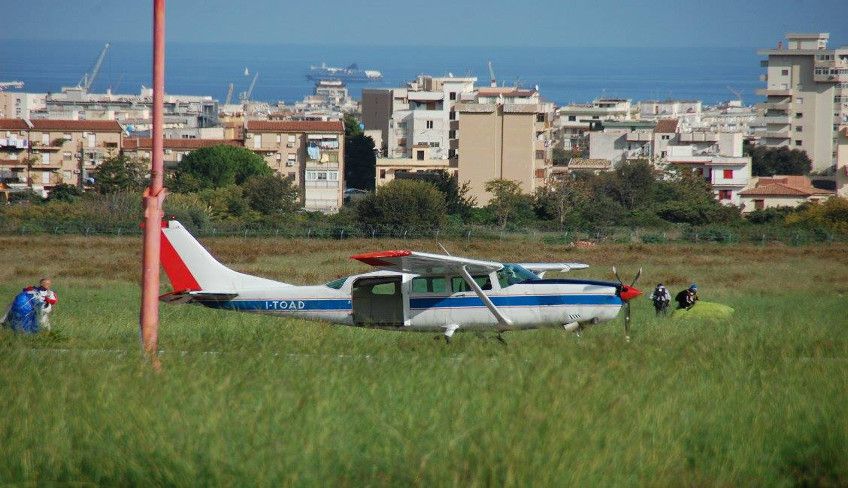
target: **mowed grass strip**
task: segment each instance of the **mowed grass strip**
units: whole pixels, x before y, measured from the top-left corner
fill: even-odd
[[[154,374],[138,355],[138,243],[135,239],[15,238],[0,238],[2,294],[10,299],[19,288],[43,275],[52,275],[60,296],[52,333],[31,337],[0,335],[0,483],[88,482],[103,485],[371,485],[538,486],[588,484],[599,486],[740,485],[848,485],[848,305],[848,248],[835,246],[797,248],[769,247],[603,245],[584,251],[533,243],[459,241],[444,243],[454,254],[509,261],[574,260],[594,265],[578,275],[609,278],[609,265],[616,264],[626,280],[644,265],[641,287],[649,291],[656,281],[669,282],[674,291],[696,281],[704,297],[736,308],[732,322],[679,323],[655,317],[646,298],[635,301],[633,340],[626,344],[620,320],[591,329],[580,338],[557,330],[508,333],[506,348],[490,338],[459,334],[449,346],[431,336],[349,328],[299,320],[210,310],[194,306],[162,305],[162,373]],[[295,283],[320,282],[368,269],[346,258],[355,252],[390,248],[438,249],[433,241],[300,241],[227,238],[202,240],[217,257],[237,269]]]

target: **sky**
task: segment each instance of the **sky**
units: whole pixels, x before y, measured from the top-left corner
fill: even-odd
[[[422,3],[402,0],[299,0],[171,0],[167,6],[167,40],[179,42],[274,44],[452,46],[685,47],[772,47],[788,32],[830,32],[831,47],[848,44],[848,6],[845,0],[431,0]],[[150,41],[152,1],[137,0],[0,0],[0,8],[6,20],[0,30],[0,39],[49,40]]]

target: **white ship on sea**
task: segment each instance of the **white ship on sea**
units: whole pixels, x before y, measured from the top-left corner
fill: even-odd
[[[319,66],[310,66],[310,69],[306,76],[310,80],[316,81],[321,80],[340,80],[346,82],[372,82],[382,80],[383,76],[381,72],[377,70],[366,70],[360,69],[356,63],[354,63],[346,67],[339,67],[327,66],[324,62]]]

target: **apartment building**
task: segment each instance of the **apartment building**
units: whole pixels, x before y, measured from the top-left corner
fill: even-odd
[[[458,176],[458,171],[455,165],[451,165],[450,160],[433,158],[431,153],[432,149],[429,145],[421,144],[422,145],[412,147],[413,157],[409,158],[377,158],[375,169],[375,178],[376,186],[381,186],[390,182],[402,174],[406,175],[418,173],[424,173],[440,171],[446,171],[453,176]]]
[[[344,124],[340,121],[291,121],[247,120],[244,129],[244,146],[260,154],[272,169],[285,176],[291,176],[302,191],[304,198],[304,209],[330,213],[338,211],[343,202],[344,180]]]
[[[164,157],[163,162],[166,170],[173,170],[182,159],[190,152],[201,148],[219,145],[244,146],[240,140],[226,139],[209,139],[205,138],[187,139],[179,139],[167,138],[163,140]],[[152,156],[152,138],[127,138],[123,140],[122,149],[122,154],[130,158],[140,160],[150,160]]]
[[[610,121],[602,123],[602,130],[589,132],[589,159],[596,160],[609,160],[613,168],[625,161],[635,159],[654,159],[654,149],[655,129],[657,122],[637,120],[629,121]]]
[[[837,195],[844,198],[848,198],[848,126],[842,128],[838,131],[837,148],[837,163],[835,175],[836,191]]]
[[[813,163],[813,170],[817,171],[831,169],[835,159],[835,138],[839,125],[848,123],[848,46],[834,50],[827,48],[829,33],[788,33],[785,46],[781,41],[775,49],[758,50],[759,55],[768,57],[761,64],[766,70],[765,81],[767,86],[756,93],[766,97],[764,119],[767,125],[766,130],[762,135],[761,143],[769,147],[788,147],[805,151]]]
[[[751,178],[751,158],[743,155],[743,136],[741,132],[731,133],[727,132],[692,131],[677,134],[662,150],[662,162],[681,169],[690,170],[704,177],[710,185],[718,202],[728,205],[739,206],[743,204],[741,192],[749,185]]]
[[[152,89],[143,87],[138,95],[129,94],[97,93],[89,93],[82,87],[69,87],[63,89],[60,93],[48,94],[45,99],[43,108],[31,111],[31,118],[36,119],[88,120],[115,120],[127,127],[129,131],[146,132],[151,130],[152,118]],[[209,96],[177,95],[166,94],[164,98],[164,128],[166,137],[188,137],[192,136],[191,130],[218,126],[218,102]]]
[[[411,158],[413,146],[428,145],[431,149],[432,159],[456,159],[456,137],[458,128],[457,115],[453,108],[461,99],[474,93],[476,77],[434,77],[427,75],[421,75],[403,87],[384,90],[363,89],[362,108],[363,122],[367,130],[380,130],[383,136],[384,145],[381,152],[383,156],[391,158]]]
[[[639,102],[639,115],[641,120],[656,121],[662,119],[677,119],[679,123],[684,130],[691,128],[700,126],[703,107],[701,101],[697,100],[647,100]]]
[[[100,163],[107,159],[119,155],[124,129],[115,121],[3,119],[0,123],[0,163],[3,169],[3,178],[29,187],[34,191],[42,193],[59,184],[84,186],[91,183],[91,175]]]
[[[484,190],[486,182],[496,179],[506,179],[518,182],[524,192],[530,193],[545,185],[552,165],[550,154],[550,137],[554,107],[547,103],[517,103],[505,102],[511,97],[484,95],[476,102],[464,102],[456,105],[455,110],[459,114],[458,149],[458,178],[461,183],[469,182],[471,196],[475,197],[479,205],[486,205],[492,196]],[[489,87],[485,93],[493,91]]]
[[[624,121],[633,119],[633,108],[630,100],[607,98],[598,98],[587,104],[569,104],[557,109],[554,121],[555,138],[562,143],[562,147],[567,150],[578,149],[586,145],[586,132],[600,128],[600,123],[606,121]]]
[[[0,118],[7,118],[30,119],[33,112],[43,110],[46,106],[46,100],[47,94],[43,93],[34,93],[8,92],[0,90]]]

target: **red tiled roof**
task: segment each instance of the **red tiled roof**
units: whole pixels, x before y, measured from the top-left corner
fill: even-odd
[[[217,139],[165,139],[163,143],[165,149],[187,149],[191,150],[206,147],[220,145],[241,146],[242,144],[240,140]],[[150,138],[129,138],[124,140],[123,145],[124,150],[145,149],[152,149],[152,143]]]
[[[758,179],[754,188],[750,188],[742,191],[739,195],[746,196],[783,196],[806,197],[814,195],[828,195],[833,194],[833,192],[813,187],[810,181],[806,176],[796,175],[788,175],[782,176],[778,175],[773,177],[762,177]]]
[[[25,130],[29,128],[25,121],[22,119],[13,119],[5,118],[0,120],[0,129],[7,130]]]
[[[678,119],[662,119],[657,122],[655,129],[655,133],[677,133]]]
[[[259,120],[252,120],[247,121],[246,130],[256,132],[325,132],[344,133],[344,127],[340,120],[330,121],[281,121]]]
[[[34,130],[69,131],[88,131],[111,132],[119,132],[123,131],[121,125],[115,120],[63,120],[41,119],[35,119],[31,121]]]
[[[800,197],[806,197],[811,194],[803,190],[780,183],[772,183],[745,190],[739,193],[743,196],[777,196]]]

